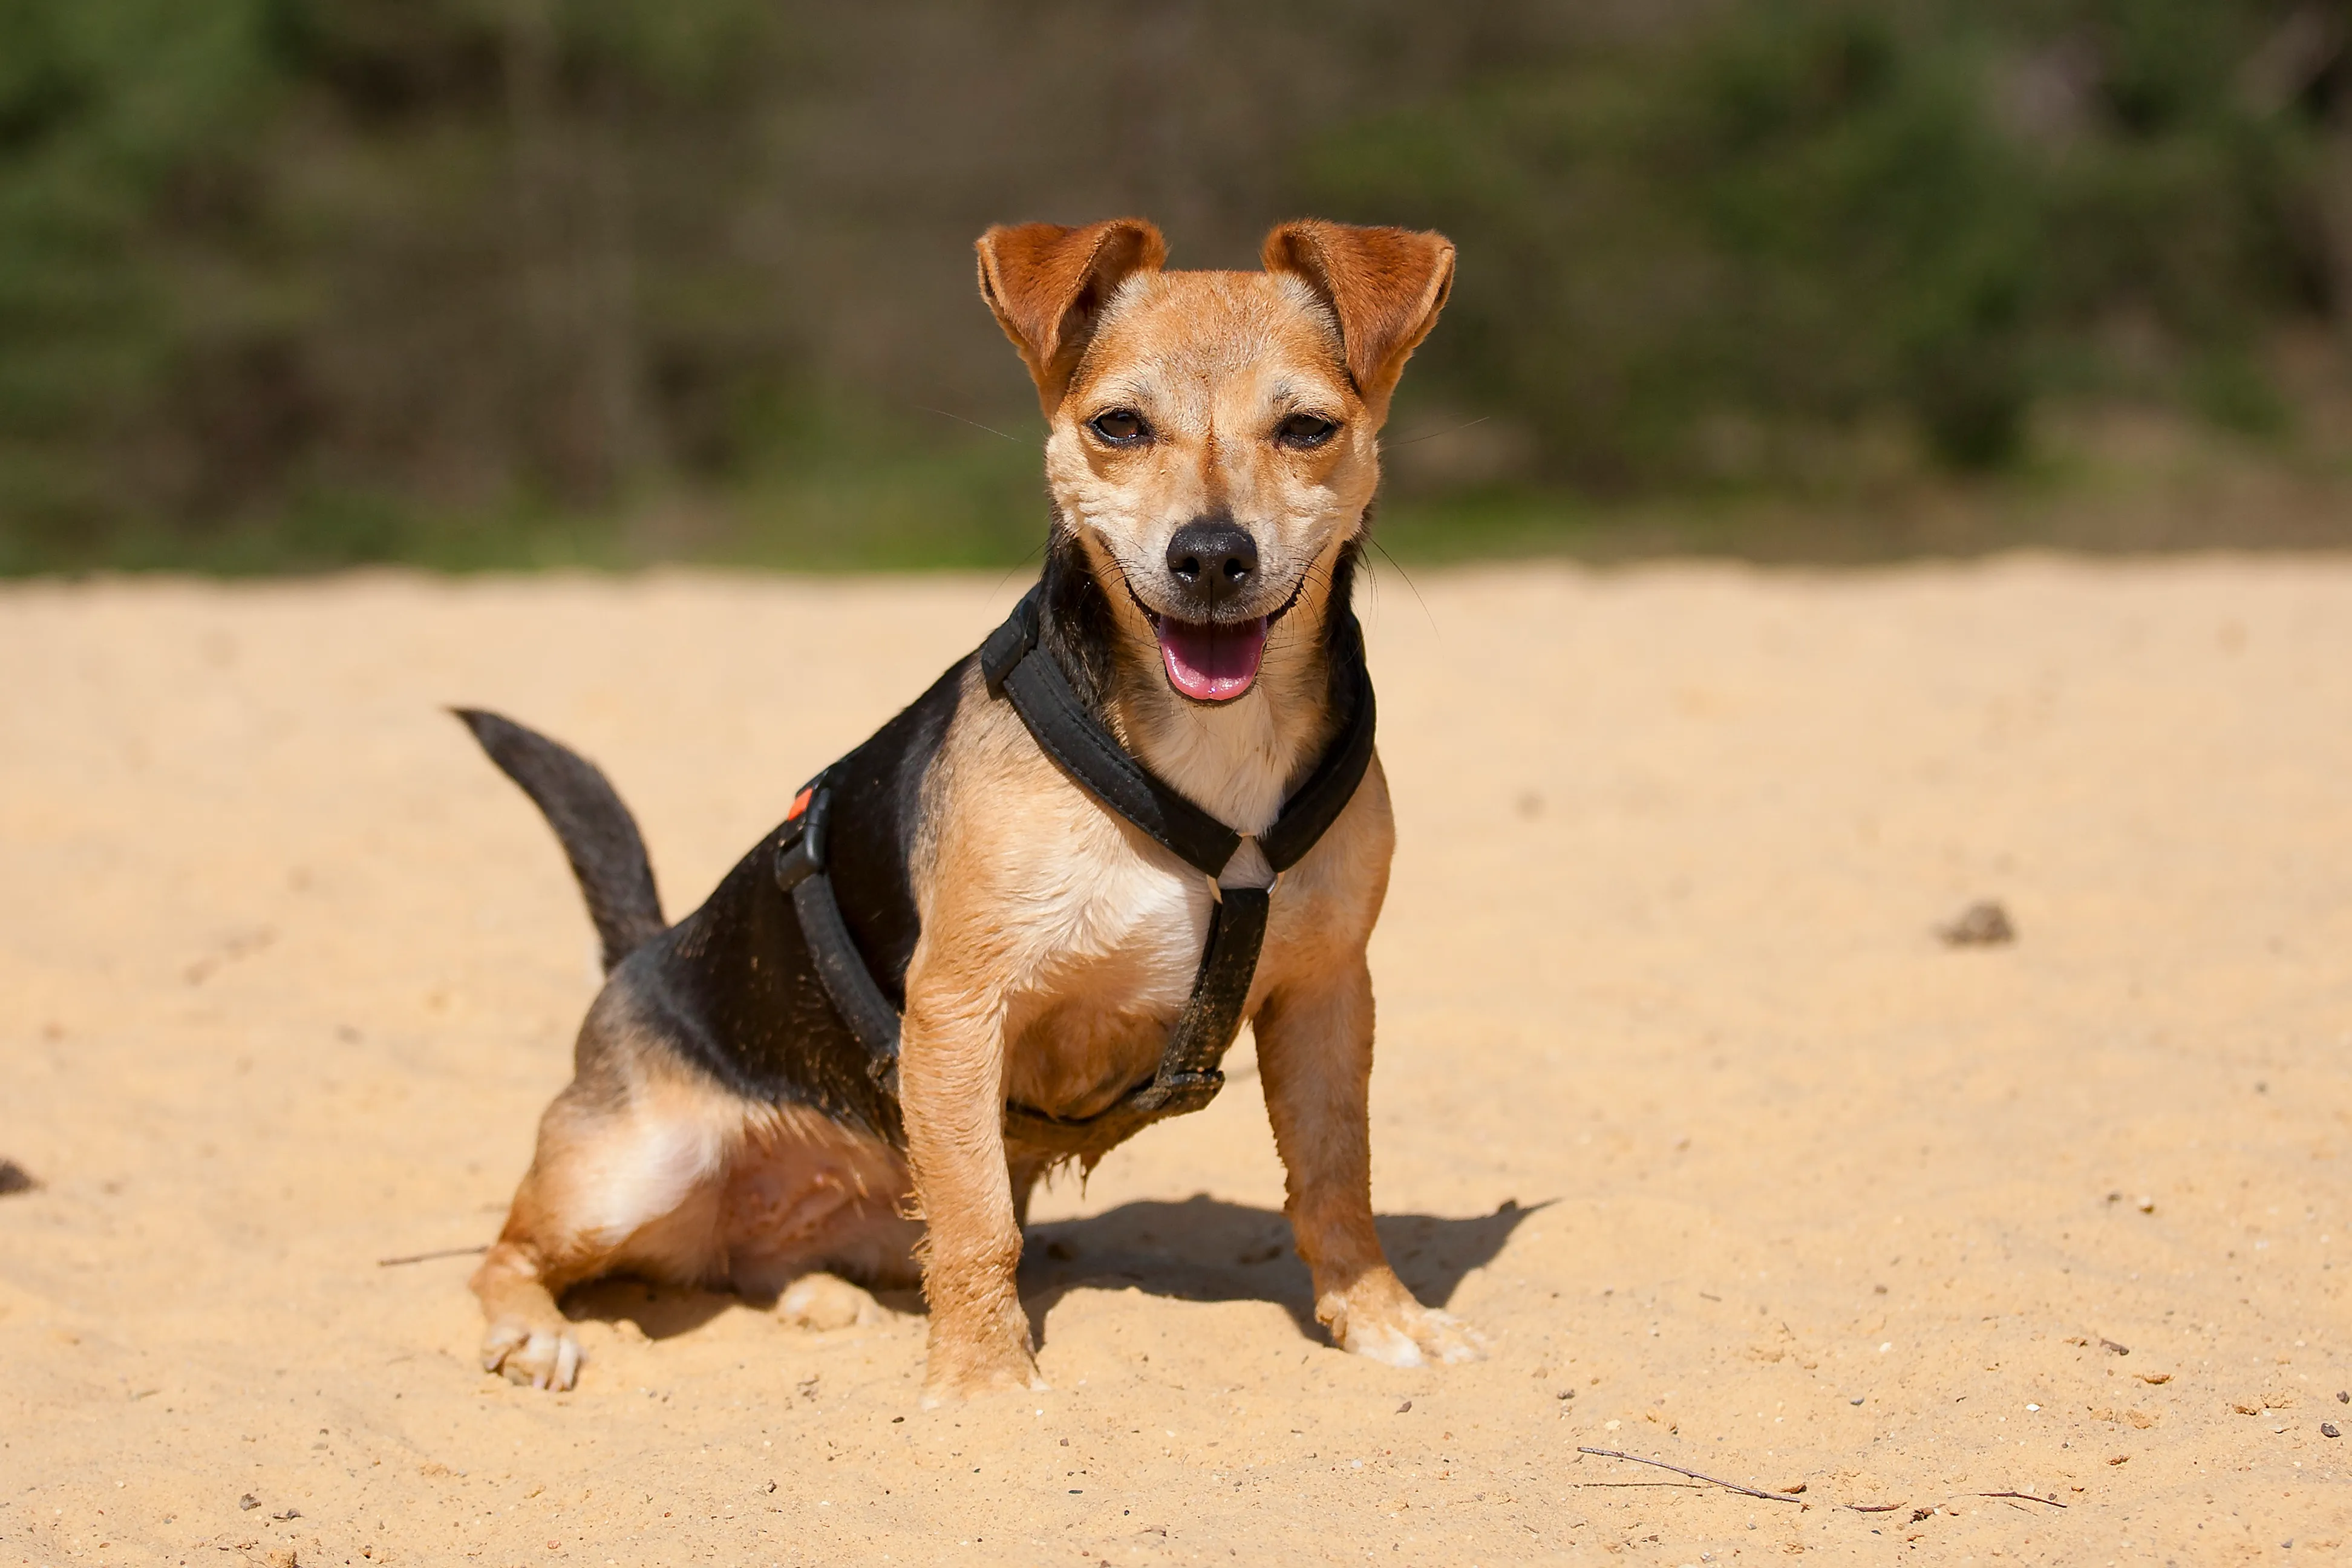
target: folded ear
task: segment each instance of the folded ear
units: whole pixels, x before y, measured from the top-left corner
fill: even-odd
[[[1048,416],[1055,408],[1102,311],[1122,280],[1137,271],[1156,271],[1165,263],[1166,245],[1158,228],[1144,220],[1125,217],[1076,228],[1044,223],[992,226],[977,242],[981,292],[1031,372]]]
[[[1412,351],[1432,329],[1450,292],[1456,254],[1451,242],[1436,232],[1349,226],[1318,220],[1301,220],[1276,227],[1265,239],[1261,257],[1266,271],[1298,276],[1324,297],[1339,321],[1348,369],[1368,405],[1384,405]]]

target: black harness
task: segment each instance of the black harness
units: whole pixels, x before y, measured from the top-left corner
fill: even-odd
[[[1098,801],[1207,877],[1218,900],[1196,978],[1152,1077],[1095,1117],[1070,1121],[1012,1102],[1005,1106],[1003,1126],[1008,1141],[1090,1162],[1153,1121],[1199,1110],[1213,1100],[1225,1079],[1219,1064],[1237,1034],[1266,930],[1273,888],[1223,888],[1216,881],[1244,838],[1202,809],[1129,755],[1080,698],[1056,658],[1040,642],[1041,584],[982,644],[978,661],[991,696],[1009,701],[1039,747]],[[829,767],[797,796],[773,859],[776,883],[790,895],[822,988],[840,1018],[865,1048],[873,1080],[896,1100],[901,1020],[857,947],[843,918],[824,858],[833,769]],[[1307,854],[1350,801],[1372,757],[1376,713],[1358,625],[1343,605],[1332,652],[1346,717],[1310,777],[1256,842],[1276,879]]]

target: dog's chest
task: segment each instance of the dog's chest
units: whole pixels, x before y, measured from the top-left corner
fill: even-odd
[[[1036,915],[1029,985],[1008,1014],[1007,1091],[1016,1100],[1064,1117],[1090,1115],[1151,1075],[1197,975],[1215,903],[1206,879],[1129,855],[1077,862]]]

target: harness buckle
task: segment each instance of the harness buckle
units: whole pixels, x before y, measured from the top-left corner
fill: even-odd
[[[807,879],[824,870],[824,833],[829,803],[829,788],[822,774],[801,792],[786,825],[789,837],[779,843],[774,858],[774,875],[779,889],[788,893]]]
[[[793,837],[790,842],[779,846],[775,855],[773,871],[778,889],[787,893],[824,869],[812,852],[809,837],[804,833]]]

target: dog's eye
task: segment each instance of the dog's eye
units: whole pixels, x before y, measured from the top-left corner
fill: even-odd
[[[1098,437],[1110,445],[1121,447],[1138,445],[1149,437],[1150,430],[1141,416],[1131,409],[1117,408],[1099,415],[1088,423],[1088,427]]]
[[[1340,427],[1336,422],[1317,415],[1301,413],[1288,416],[1276,427],[1276,439],[1280,445],[1305,449],[1318,447],[1328,442]]]

